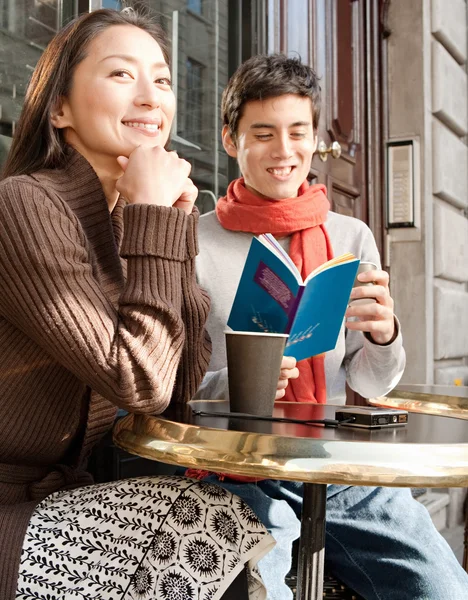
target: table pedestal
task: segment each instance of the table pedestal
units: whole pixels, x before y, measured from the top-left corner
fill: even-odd
[[[325,549],[325,523],[327,492],[327,486],[323,484],[304,483],[304,489],[298,562],[297,585],[297,600],[322,600],[323,594],[324,557]]]

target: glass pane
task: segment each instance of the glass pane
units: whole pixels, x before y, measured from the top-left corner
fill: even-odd
[[[187,0],[187,8],[192,11],[199,14],[202,14],[202,0]]]
[[[158,15],[171,40],[173,82],[177,100],[177,114],[172,133],[172,148],[192,164],[191,177],[201,192],[197,203],[202,212],[213,209],[216,198],[225,193],[228,182],[228,160],[221,143],[220,101],[222,92],[228,81],[228,2],[217,0],[174,0],[168,1],[146,0],[146,5]],[[141,6],[141,1],[132,3]]]
[[[102,0],[102,8],[108,8],[117,10],[121,9],[122,2],[119,0]]]
[[[309,0],[288,0],[287,7],[287,51],[289,55],[298,55],[304,63],[309,63],[309,43],[308,39],[309,33]]]
[[[186,63],[186,89],[187,103],[185,113],[185,127],[181,132],[185,132],[194,142],[201,142],[203,108],[203,89],[204,71],[205,67],[192,58],[187,58]]]
[[[67,9],[66,2],[58,0],[0,0],[0,136],[0,166],[11,136],[20,112],[27,83],[36,64],[43,50],[51,38],[60,27]]]

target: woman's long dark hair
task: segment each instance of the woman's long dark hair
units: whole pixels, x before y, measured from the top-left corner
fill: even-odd
[[[61,98],[67,96],[70,90],[74,71],[79,63],[85,58],[88,46],[95,37],[111,26],[120,25],[133,25],[150,34],[159,43],[165,59],[170,64],[166,36],[161,27],[148,15],[129,9],[120,12],[109,9],[103,9],[84,14],[68,24],[53,38],[42,55],[34,71],[27,90],[24,105],[16,129],[11,148],[4,167],[3,177],[24,174],[29,174],[44,168],[57,168],[63,165],[65,157],[65,145],[61,131],[51,125],[51,113]]]

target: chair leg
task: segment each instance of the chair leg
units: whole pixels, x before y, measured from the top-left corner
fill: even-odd
[[[245,567],[239,574],[226,591],[220,600],[248,600],[248,585],[247,572]]]

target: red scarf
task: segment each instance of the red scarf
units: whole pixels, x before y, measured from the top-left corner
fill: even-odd
[[[300,188],[297,197],[283,200],[269,200],[258,197],[245,187],[244,180],[240,178],[230,183],[227,195],[219,200],[216,207],[216,212],[221,225],[228,230],[249,232],[254,234],[271,233],[277,237],[292,236],[289,254],[304,280],[314,269],[333,257],[333,250],[324,224],[330,207],[326,194],[326,187],[320,184],[310,186],[305,181]],[[324,355],[318,355],[299,362],[298,366],[300,374],[298,379],[289,381],[284,401],[326,403],[326,387]]]

